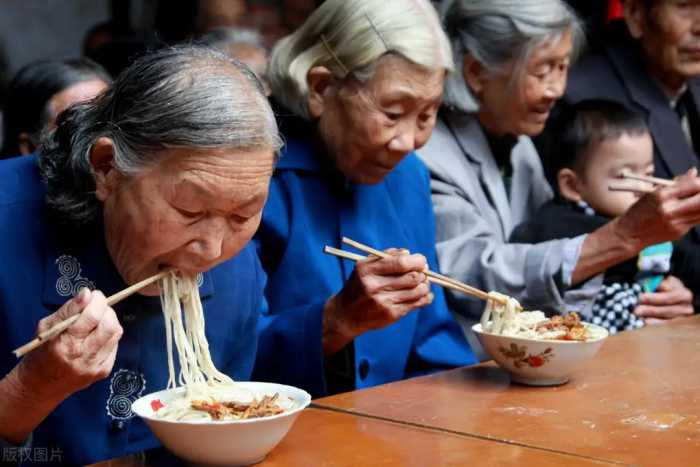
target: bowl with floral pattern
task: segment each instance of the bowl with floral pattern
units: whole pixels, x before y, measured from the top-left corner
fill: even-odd
[[[594,357],[608,336],[608,331],[604,328],[588,323],[583,323],[589,331],[589,337],[584,340],[551,340],[516,337],[489,333],[482,330],[481,324],[475,324],[472,329],[487,353],[496,361],[498,365],[509,372],[512,381],[522,384],[534,386],[546,386],[559,385],[568,382],[572,374],[588,361]]]

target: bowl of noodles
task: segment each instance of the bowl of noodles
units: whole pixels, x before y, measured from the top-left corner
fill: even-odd
[[[573,373],[597,353],[608,334],[607,330],[599,326],[581,321],[576,313],[548,318],[540,311],[516,311],[520,307],[515,300],[504,296],[499,297],[504,297],[501,302],[489,300],[481,322],[471,327],[487,353],[503,368],[510,373],[511,380],[525,385],[542,386],[565,384]]]
[[[167,351],[168,382],[165,389],[140,398],[132,404],[132,410],[141,417],[166,448],[182,459],[200,465],[250,465],[261,461],[286,435],[300,412],[310,404],[311,396],[301,389],[280,384],[256,382],[239,382],[217,369],[212,360],[205,331],[204,311],[196,278],[173,272],[160,280],[161,303],[165,325],[165,344]]]
[[[285,436],[301,411],[310,404],[311,396],[306,392],[297,388],[280,384],[256,382],[237,382],[227,387],[221,386],[207,391],[205,398],[199,395],[187,396],[186,388],[167,389],[150,394],[135,401],[131,409],[142,418],[165,447],[180,458],[193,463],[207,465],[250,465],[261,461]]]

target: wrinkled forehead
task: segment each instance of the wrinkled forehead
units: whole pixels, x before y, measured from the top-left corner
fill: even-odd
[[[253,149],[207,148],[178,148],[164,150],[159,153],[157,161],[149,170],[149,176],[164,182],[161,186],[170,186],[173,190],[186,189],[202,198],[213,199],[221,197],[241,197],[245,191],[251,192],[260,189],[266,189],[273,170],[276,155],[272,148]]]
[[[367,82],[359,84],[365,92],[369,93],[378,100],[409,100],[418,104],[425,103],[430,103],[441,100],[443,89],[443,83],[447,71],[443,69],[429,69],[394,54],[389,54],[380,59],[371,78]]]

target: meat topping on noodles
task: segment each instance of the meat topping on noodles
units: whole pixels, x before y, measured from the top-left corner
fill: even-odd
[[[192,400],[191,407],[196,410],[208,413],[213,420],[239,419],[245,419],[265,417],[276,415],[285,412],[277,403],[280,394],[275,394],[271,396],[264,395],[260,400],[255,399],[248,403],[237,402],[233,401],[227,402],[211,402],[203,400]]]
[[[557,333],[557,336],[553,339],[562,340],[587,341],[590,337],[589,332],[585,325],[581,321],[579,316],[576,312],[572,312],[567,315],[563,316],[558,315],[537,324],[536,331],[541,334],[546,333]]]

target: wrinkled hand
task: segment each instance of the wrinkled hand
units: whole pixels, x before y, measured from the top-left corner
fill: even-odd
[[[679,279],[673,276],[667,276],[660,284],[655,293],[645,293],[640,295],[639,304],[634,311],[635,315],[644,318],[646,324],[658,324],[677,317],[689,316],[693,314],[693,294]]]
[[[83,310],[79,319],[59,335],[24,357],[17,368],[25,387],[49,389],[54,395],[59,394],[66,397],[109,375],[113,367],[117,352],[118,342],[122,335],[122,328],[113,309],[107,305],[106,299],[101,292],[84,289],[77,296],[66,303],[56,312],[40,321],[37,329],[38,333],[46,330]]]
[[[683,175],[676,178],[676,182],[674,186],[660,188],[649,194],[643,196],[624,214],[616,220],[620,235],[624,241],[637,246],[637,252],[646,246],[678,239],[687,233],[691,228],[700,223],[700,180],[697,176],[697,171],[693,168]]]
[[[427,277],[424,272],[427,268],[427,261],[424,256],[416,254],[411,255],[405,250],[386,250],[392,256],[388,258],[369,258],[357,263],[354,271],[340,292],[329,300],[326,304],[324,315],[324,351],[329,355],[340,349],[355,337],[369,330],[381,328],[391,324],[413,310],[431,304],[433,297]]]

